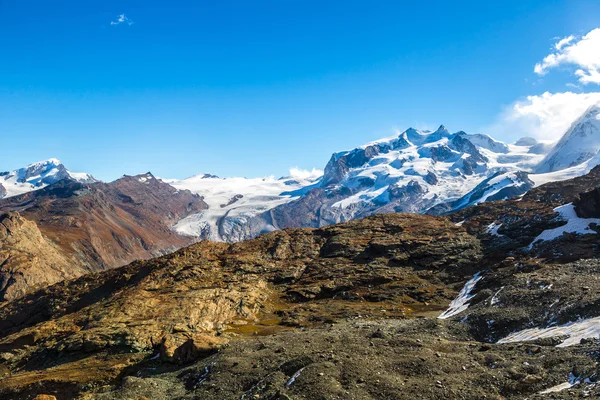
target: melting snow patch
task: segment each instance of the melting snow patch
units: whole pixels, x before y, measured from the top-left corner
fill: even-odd
[[[294,372],[293,376],[287,381],[286,386],[286,387],[290,387],[300,375],[304,368],[300,368],[295,374]]]
[[[565,233],[592,234],[597,233],[588,226],[593,223],[600,225],[600,219],[592,218],[581,218],[577,216],[575,209],[572,203],[570,203],[553,209],[555,212],[559,213],[560,217],[568,223],[564,225],[553,229],[545,230],[533,240],[529,247],[530,250],[537,241],[548,241],[553,240],[561,236]]]
[[[566,347],[579,344],[581,339],[590,338],[598,338],[600,335],[600,317],[596,317],[568,323],[564,325],[545,328],[532,328],[513,333],[497,342],[500,343],[507,343],[527,341],[560,336],[569,336],[563,342],[555,347]]]
[[[542,391],[538,394],[547,394],[552,393],[559,392],[563,390],[568,389],[580,383],[580,377],[575,377],[571,372],[569,378],[568,382],[563,383],[552,387]]]
[[[486,233],[490,234],[494,236],[503,237],[504,235],[498,233],[498,229],[503,225],[501,223],[497,224],[494,222],[487,226]]]
[[[503,286],[494,294],[490,301],[490,305],[497,305],[495,304],[499,303],[498,295],[504,288],[504,286]]]
[[[469,305],[468,301],[473,297],[470,293],[473,289],[478,281],[482,278],[480,272],[479,272],[473,276],[473,278],[468,281],[459,293],[458,297],[451,302],[448,309],[439,316],[437,317],[440,319],[446,319],[458,314],[467,309]]]

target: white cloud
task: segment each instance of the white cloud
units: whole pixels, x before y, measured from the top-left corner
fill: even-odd
[[[515,140],[521,137],[530,136],[541,140],[556,141],[567,131],[571,124],[587,110],[592,105],[600,103],[600,92],[582,93],[565,92],[561,93],[552,93],[546,92],[540,95],[528,96],[523,100],[517,101],[505,108],[498,118],[495,124],[486,130],[495,137],[506,140]]]
[[[131,25],[134,23],[129,18],[124,15],[126,14],[120,14],[117,19],[118,20],[112,21],[109,23],[112,25],[117,25],[124,24]]]
[[[565,46],[572,42],[576,37],[574,35],[570,35],[570,36],[564,38],[560,40],[555,44],[554,48],[558,51],[559,51]]]
[[[569,36],[562,39],[557,42],[554,47],[555,51],[544,58],[541,62],[536,64],[534,68],[534,72],[539,75],[545,75],[550,69],[555,68],[561,65],[572,65],[577,67],[575,74],[583,85],[591,83],[600,84],[600,28],[596,28],[585,35],[581,37]]]
[[[289,173],[291,178],[296,179],[314,179],[319,177],[323,175],[323,171],[318,169],[313,168],[312,170],[307,170],[301,169],[297,167],[292,167],[294,168],[290,168]]]

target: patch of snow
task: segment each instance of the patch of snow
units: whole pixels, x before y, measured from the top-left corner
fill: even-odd
[[[492,306],[497,304],[499,303],[499,299],[497,297],[500,292],[504,289],[504,286],[503,286],[494,294],[490,301],[490,305]]]
[[[494,223],[489,224],[486,229],[486,233],[487,233],[494,236],[500,237],[504,237],[504,235],[498,233],[499,228],[502,226],[502,223],[498,224]]]
[[[595,317],[571,322],[564,325],[544,328],[532,328],[513,333],[497,342],[500,343],[507,343],[520,342],[560,336],[569,336],[563,342],[555,347],[566,347],[579,344],[581,339],[590,338],[598,338],[600,335],[600,317]]]
[[[555,212],[559,213],[561,219],[567,222],[566,224],[556,228],[546,230],[539,234],[532,242],[529,247],[529,249],[533,248],[534,244],[539,241],[551,241],[561,236],[565,233],[589,234],[593,234],[597,233],[589,227],[592,223],[600,225],[600,219],[594,218],[582,218],[578,217],[573,204],[570,203],[553,209]]]
[[[468,308],[469,304],[468,302],[473,296],[470,294],[474,288],[476,284],[482,277],[480,272],[478,272],[466,283],[459,293],[458,297],[451,302],[448,309],[441,314],[437,319],[446,319],[458,314],[462,312]]]
[[[575,377],[573,373],[570,373],[568,381],[564,383],[557,385],[539,392],[539,394],[546,394],[559,392],[573,387],[581,383],[580,378],[581,377]]]
[[[303,367],[293,374],[293,376],[287,381],[286,386],[286,387],[290,387],[300,375],[305,368]]]

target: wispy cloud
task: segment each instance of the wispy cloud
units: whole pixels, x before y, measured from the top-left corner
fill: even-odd
[[[559,51],[565,46],[569,44],[576,38],[574,35],[570,35],[570,36],[561,39],[554,45],[555,50]]]
[[[600,84],[600,28],[596,28],[583,36],[579,37],[571,35],[560,40],[554,45],[554,52],[546,56],[541,62],[536,64],[534,68],[534,72],[539,75],[545,75],[548,71],[561,65],[572,65],[577,68],[574,73],[578,77],[578,81],[583,84]]]
[[[116,20],[110,22],[110,25],[119,25],[121,24],[132,25],[134,22],[129,19],[125,14],[120,14]]]
[[[290,168],[289,173],[290,177],[294,179],[315,179],[323,175],[324,172],[321,170],[313,168],[312,170],[307,170],[301,169],[297,167],[292,167],[294,168]]]
[[[580,93],[569,92],[557,93],[546,92],[540,95],[528,96],[524,99],[515,102],[504,109],[495,123],[487,130],[494,136],[515,139],[526,136],[531,136],[541,140],[548,140],[553,141],[558,139],[567,131],[571,124],[591,106],[600,102],[600,92]]]

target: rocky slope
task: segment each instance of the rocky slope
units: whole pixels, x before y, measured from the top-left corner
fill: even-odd
[[[599,395],[599,367],[600,269],[597,260],[599,240],[595,216],[600,166],[582,178],[540,186],[518,200],[487,202],[444,217],[410,214],[384,214],[317,229],[293,229],[273,232],[255,239],[234,244],[203,242],[163,257],[62,282],[0,307],[0,394],[8,398],[25,399],[44,392],[62,398],[113,399],[137,398],[160,399],[381,399],[510,398],[520,399],[589,397]]]
[[[110,381],[148,355],[157,352],[163,361],[186,363],[214,350],[239,334],[317,325],[357,315],[402,317],[422,308],[426,302],[440,309],[455,293],[447,286],[462,281],[474,272],[473,263],[481,255],[478,240],[446,220],[427,216],[394,214],[374,217],[324,229],[278,231],[247,242],[231,245],[203,242],[165,257],[60,283],[9,303],[0,309],[0,348],[7,374],[2,383],[12,393],[37,391],[58,381],[68,387],[74,379],[65,372],[85,365],[93,369],[78,382],[84,384],[98,380]],[[44,369],[44,377],[29,372]],[[96,372],[101,363],[103,372]]]
[[[57,253],[64,262],[44,261],[19,263],[14,257],[12,266],[5,264],[0,269],[0,281],[5,282],[0,292],[0,299],[11,299],[25,291],[27,286],[34,288],[42,282],[53,283],[65,277],[75,277],[85,273],[121,266],[137,259],[149,259],[189,244],[193,241],[188,237],[182,237],[171,230],[170,226],[185,216],[206,208],[202,198],[187,191],[178,190],[148,174],[131,177],[127,176],[108,184],[98,182],[87,184],[65,179],[35,191],[0,200],[0,212],[20,214],[19,221],[26,221],[31,230],[37,232],[35,237],[41,236],[37,250],[33,248],[29,254],[37,260],[56,259],[49,254]],[[29,236],[25,234],[11,237],[11,243],[3,242],[8,251],[18,251],[22,246],[31,247],[25,239]],[[54,273],[47,273],[50,267]],[[45,251],[52,247],[53,252]]]
[[[74,278],[85,273],[86,269],[78,265],[68,258],[48,242],[42,235],[36,224],[23,218],[17,213],[0,214],[0,291],[4,298],[14,298],[19,297],[30,291],[64,279]]]

